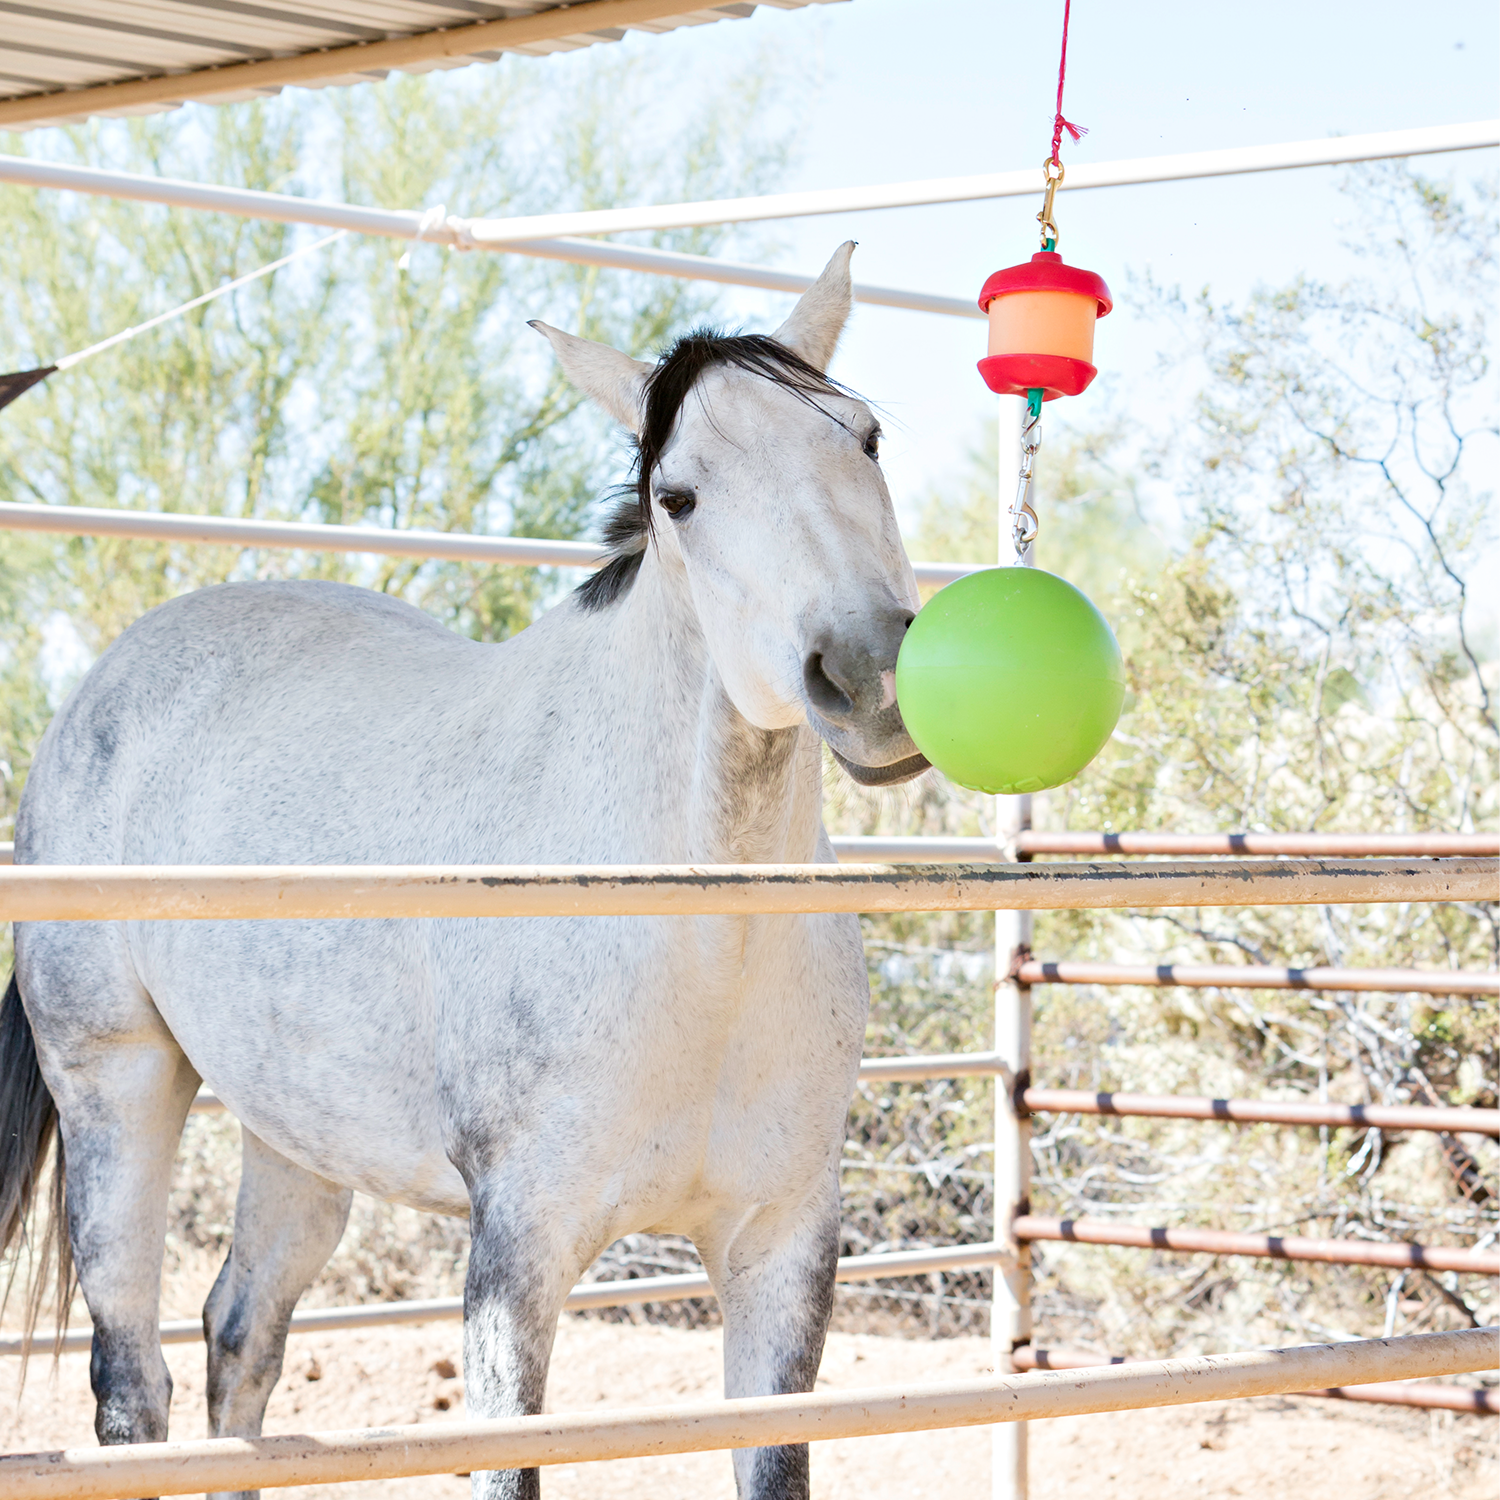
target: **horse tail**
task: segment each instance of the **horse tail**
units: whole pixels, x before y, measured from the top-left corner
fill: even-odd
[[[64,1152],[55,1103],[40,1070],[33,1033],[22,1003],[18,979],[13,973],[0,1004],[0,1255],[9,1257],[0,1292],[0,1313],[10,1299],[25,1248],[29,1262],[25,1283],[25,1313],[22,1354],[28,1356],[49,1280],[55,1288],[56,1319],[55,1352],[59,1352],[74,1285],[72,1257],[66,1222]],[[51,1180],[39,1243],[32,1224],[50,1152],[52,1160]]]

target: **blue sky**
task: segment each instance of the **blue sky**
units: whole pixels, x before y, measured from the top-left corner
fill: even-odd
[[[1455,0],[1418,9],[1381,0],[1260,0],[1252,5],[1205,5],[1176,0],[1075,0],[1065,113],[1090,131],[1062,152],[1068,164],[1461,122],[1500,115],[1500,12],[1494,4]],[[1040,166],[1049,145],[1063,0],[854,0],[801,12],[758,11],[750,20],[625,42],[699,78],[733,66],[755,47],[812,81],[801,158],[783,188],[819,188]],[[1194,291],[1209,284],[1221,300],[1304,273],[1336,281],[1354,271],[1339,238],[1348,207],[1335,190],[1340,168],[1322,168],[1176,184],[1097,190],[1058,199],[1064,255],[1102,274],[1119,293],[1141,274]],[[995,410],[973,367],[984,348],[982,323],[861,307],[845,340],[833,373],[882,404],[889,416],[885,459],[899,507],[908,514],[929,489],[950,483]],[[808,218],[778,224],[779,264],[812,271],[843,238],[859,240],[856,275],[871,282],[973,296],[989,271],[1025,258],[1035,249],[1037,200],[1013,200]],[[1088,425],[1109,409],[1150,422],[1148,407],[1172,401],[1153,374],[1163,332],[1121,308],[1098,330],[1099,381],[1062,418]],[[724,299],[729,315],[754,328],[771,326],[790,302],[774,295],[734,292]],[[1466,179],[1496,170],[1494,150],[1425,158],[1423,171]],[[588,66],[584,54],[539,62],[545,68]]]

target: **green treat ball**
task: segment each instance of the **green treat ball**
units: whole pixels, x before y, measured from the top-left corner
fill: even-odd
[[[1121,653],[1108,623],[1085,595],[1060,577],[1036,569],[1011,566],[973,573],[942,589],[918,614],[906,634],[896,669],[896,696],[906,727],[923,754],[952,780],[970,789],[999,794],[1034,793],[1069,781],[1090,762],[1111,736],[1120,714],[1126,686]]]

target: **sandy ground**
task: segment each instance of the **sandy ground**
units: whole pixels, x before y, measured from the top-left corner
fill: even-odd
[[[1032,1500],[1095,1500],[1104,1484],[1111,1500],[1159,1500],[1169,1492],[1208,1498],[1296,1494],[1300,1500],[1492,1500],[1500,1490],[1493,1419],[1306,1400],[1270,1400],[1060,1419],[1031,1424]],[[266,1431],[285,1432],[447,1420],[464,1415],[456,1323],[382,1331],[296,1336],[289,1343],[285,1375],[270,1403]],[[560,1325],[548,1406],[557,1411],[686,1401],[719,1395],[719,1334],[569,1319]],[[990,1495],[988,1430],[972,1429],[821,1443],[813,1446],[813,1491],[818,1500],[979,1500]],[[728,1455],[715,1453],[553,1468],[543,1478],[547,1500],[733,1500]],[[979,1339],[926,1342],[868,1335],[831,1334],[818,1388],[831,1390],[987,1374],[987,1345]],[[86,1355],[65,1355],[54,1376],[46,1360],[35,1361],[18,1409],[11,1371],[1,1411],[4,1451],[32,1451],[93,1444]],[[267,1492],[313,1500],[460,1500],[470,1489],[461,1477],[438,1477]],[[173,1437],[193,1437],[205,1431],[202,1346],[180,1346],[167,1350],[176,1385],[171,1420]]]

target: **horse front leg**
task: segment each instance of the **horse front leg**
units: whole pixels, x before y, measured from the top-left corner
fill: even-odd
[[[243,1165],[230,1251],[204,1307],[210,1437],[251,1437],[260,1436],[266,1404],[281,1373],[290,1320],[296,1303],[339,1245],[353,1199],[351,1192],[294,1164],[243,1128]],[[209,1500],[258,1500],[258,1489],[212,1495]]]
[[[740,1227],[725,1247],[700,1246],[721,1304],[724,1322],[725,1395],[729,1398],[809,1392],[814,1387],[832,1309],[839,1242],[839,1209],[836,1182],[831,1182],[788,1217],[765,1210]],[[809,1495],[809,1452],[806,1444],[734,1451],[733,1460],[739,1500],[806,1500]]]
[[[559,1317],[568,1294],[593,1254],[581,1261],[577,1245],[565,1243],[563,1209],[547,1212],[534,1195],[520,1192],[512,1182],[471,1182],[471,1247],[465,1290],[464,1319],[465,1403],[471,1416],[486,1419],[538,1414],[543,1410],[550,1357]],[[538,1469],[477,1472],[472,1475],[473,1500],[537,1500],[541,1492]]]

